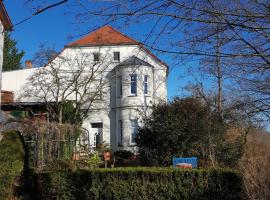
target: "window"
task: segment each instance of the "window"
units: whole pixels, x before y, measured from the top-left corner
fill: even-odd
[[[122,95],[122,76],[119,76],[118,79],[118,96],[121,97]]]
[[[118,146],[122,146],[123,144],[123,121],[122,120],[118,120]]]
[[[93,53],[94,62],[99,62],[100,60],[100,53]]]
[[[138,130],[138,120],[136,119],[132,120],[131,121],[131,144],[135,144],[135,140]]]
[[[130,91],[132,95],[137,95],[137,74],[134,74],[130,75],[131,80],[131,84]]]
[[[120,52],[113,52],[114,61],[116,62],[120,62]]]
[[[150,76],[146,75],[144,77],[144,94],[148,94],[148,81],[149,77]]]

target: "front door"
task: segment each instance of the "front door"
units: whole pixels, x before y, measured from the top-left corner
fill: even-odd
[[[103,123],[91,123],[91,134],[93,138],[93,145],[94,147],[98,147],[101,143],[102,145],[103,139]]]

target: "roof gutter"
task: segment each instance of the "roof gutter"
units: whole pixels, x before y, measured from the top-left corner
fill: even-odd
[[[13,26],[11,21],[9,15],[8,15],[4,5],[3,0],[0,0],[0,18],[3,24],[5,30],[7,31],[11,31],[13,30]]]

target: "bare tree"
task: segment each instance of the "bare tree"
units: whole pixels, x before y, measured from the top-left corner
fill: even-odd
[[[104,101],[108,93],[110,77],[107,73],[107,69],[110,65],[105,55],[98,61],[93,61],[93,54],[81,49],[72,50],[66,49],[57,56],[46,65],[43,67],[37,68],[34,74],[30,77],[29,82],[25,88],[21,97],[25,101],[31,101],[43,103],[45,104],[52,120],[62,123],[64,119],[63,118],[67,104],[71,107],[70,117],[69,122],[76,124],[81,124],[83,119],[87,117],[90,109],[96,108],[98,106],[104,106],[106,101]],[[52,52],[55,57],[54,51],[50,51],[43,50],[38,53],[49,55],[45,53]]]
[[[222,90],[225,86],[224,77],[224,66],[226,66],[227,79],[234,82],[227,87],[234,86],[239,92],[238,94],[239,98],[249,99],[248,106],[254,106],[253,111],[264,115],[266,119],[270,119],[270,93],[268,85],[269,79],[270,57],[270,14],[269,16],[270,6],[269,1],[265,0],[261,1],[239,1],[235,0],[217,1],[204,0],[200,1],[193,0],[189,1],[183,0],[154,0],[150,1],[138,0],[132,0],[96,1],[80,0],[75,2],[66,2],[66,5],[73,6],[73,13],[77,19],[81,20],[85,23],[89,20],[99,19],[100,22],[104,24],[115,22],[120,26],[125,27],[135,23],[144,26],[145,38],[144,42],[147,47],[158,53],[165,53],[175,59],[175,63],[185,60],[189,62],[193,59],[202,60],[210,59],[215,60],[216,75],[218,82],[218,90],[217,101],[218,109],[221,110],[222,96]],[[45,6],[44,1],[38,0],[29,2],[36,7]],[[212,43],[221,39],[221,43]]]
[[[99,2],[94,8],[92,2],[82,0],[76,5],[81,8],[77,14],[82,20],[86,20],[91,16],[91,20],[96,17],[103,20],[104,24],[116,21],[120,24],[127,26],[134,23],[147,24],[149,28],[145,41],[147,47],[157,52],[164,53],[176,56],[178,60],[184,59],[188,56],[189,59],[195,58],[201,60],[205,59],[206,57],[215,59],[217,72],[216,73],[218,81],[218,109],[221,110],[222,92],[222,74],[221,67],[225,65],[230,66],[230,73],[229,78],[237,84],[238,89],[242,91],[239,96],[250,96],[252,101],[257,107],[257,111],[263,113],[268,117],[270,105],[268,88],[265,84],[269,78],[270,54],[269,48],[270,44],[269,32],[270,28],[270,21],[269,12],[270,6],[268,1],[251,1],[243,2],[234,0],[220,1],[185,1],[167,0],[141,1],[136,0],[103,2]],[[219,41],[220,37],[227,38],[220,43],[213,44],[213,41]]]

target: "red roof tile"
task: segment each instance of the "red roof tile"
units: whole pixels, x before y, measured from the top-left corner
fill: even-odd
[[[168,65],[167,64],[163,62],[146,48],[143,45],[143,44],[127,36],[111,27],[112,26],[107,25],[100,28],[90,33],[84,37],[65,46],[68,47],[73,47],[88,46],[92,46],[113,45],[138,45],[144,50],[152,57],[162,64],[168,67]]]
[[[104,26],[90,33],[84,37],[78,40],[67,45],[68,47],[77,46],[91,46],[108,45],[112,45],[131,44],[138,44],[140,43],[136,41],[123,34],[118,31],[114,29],[110,26]]]

